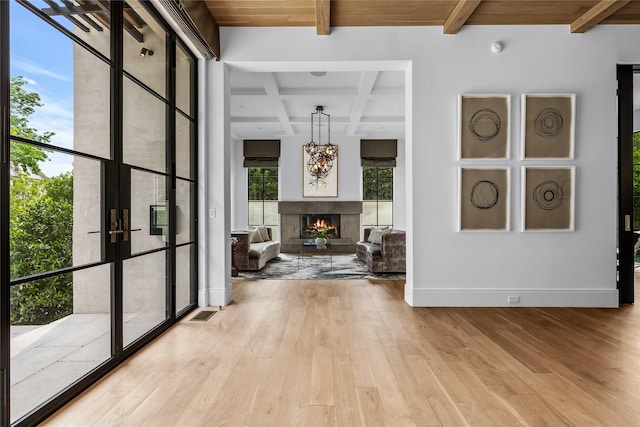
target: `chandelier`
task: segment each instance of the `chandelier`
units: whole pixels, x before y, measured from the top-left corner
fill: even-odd
[[[316,112],[311,114],[311,137],[310,142],[305,145],[305,151],[310,157],[306,165],[309,174],[317,179],[323,179],[327,177],[333,166],[333,160],[337,157],[338,151],[338,146],[330,143],[330,115],[325,113],[323,106],[316,106]],[[322,121],[323,115],[327,123],[327,140],[326,144],[322,144]],[[314,116],[316,116],[317,128],[317,144],[314,140]]]

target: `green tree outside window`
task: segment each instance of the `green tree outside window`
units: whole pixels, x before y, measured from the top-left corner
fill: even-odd
[[[73,178],[71,172],[52,177],[44,177],[40,165],[49,158],[42,148],[12,140],[10,152],[11,163],[16,175],[12,177],[10,199],[10,245],[11,275],[13,279],[25,277],[70,266],[72,262],[73,209]],[[12,325],[27,324],[45,324],[71,314],[73,309],[73,285],[71,273],[10,286],[10,317]],[[29,118],[42,104],[39,94],[26,90],[27,80],[20,76],[10,79],[10,108],[11,136],[35,142],[48,143],[54,134],[50,132],[40,132],[30,125]]]

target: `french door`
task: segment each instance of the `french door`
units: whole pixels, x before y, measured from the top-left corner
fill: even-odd
[[[0,2],[0,98],[2,117],[0,187],[0,395],[0,425],[35,424],[101,377],[196,306],[196,173],[195,166],[196,130],[196,59],[149,3],[143,0],[67,2],[13,0]]]

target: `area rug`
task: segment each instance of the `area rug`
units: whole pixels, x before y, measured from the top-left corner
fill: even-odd
[[[333,255],[331,264],[329,256],[325,255],[304,256],[299,260],[296,254],[281,254],[272,260],[260,271],[239,271],[239,278],[256,280],[261,279],[322,280],[371,279],[405,280],[405,273],[372,273],[368,271],[365,264],[357,259],[355,255]]]

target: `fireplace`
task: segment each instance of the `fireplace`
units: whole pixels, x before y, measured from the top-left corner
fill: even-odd
[[[308,242],[312,238],[306,231],[319,219],[325,221],[325,225],[330,225],[336,227],[329,236],[333,253],[355,253],[355,244],[361,239],[360,218],[362,211],[362,201],[308,201],[278,201],[278,210],[280,217],[281,252],[286,253],[297,254],[302,244]]]
[[[306,230],[311,229],[320,229],[329,228],[328,238],[339,238],[340,236],[339,230],[340,226],[340,214],[300,214],[300,238],[307,239],[314,237]]]

